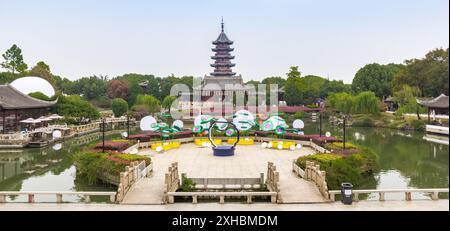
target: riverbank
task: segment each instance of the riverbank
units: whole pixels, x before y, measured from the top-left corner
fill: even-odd
[[[276,204],[256,203],[252,204],[230,203],[223,204],[215,203],[202,203],[198,204],[186,203],[181,203],[161,205],[135,205],[113,204],[91,204],[69,203],[65,204],[43,203],[34,204],[22,203],[10,203],[0,204],[0,211],[449,211],[449,200],[430,201],[426,200],[418,201],[387,201],[383,202],[373,201],[362,201],[348,205],[344,205],[340,202],[327,203],[285,204]]]
[[[427,120],[422,118],[420,120],[416,117],[408,115],[399,116],[392,113],[384,112],[377,115],[367,114],[359,115],[361,114],[354,115],[350,115],[348,122],[349,126],[356,127],[363,127],[386,128],[399,130],[414,131],[425,131]],[[448,124],[448,119],[441,119],[441,123]]]

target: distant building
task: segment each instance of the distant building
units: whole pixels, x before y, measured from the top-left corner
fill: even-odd
[[[436,115],[449,115],[449,96],[447,96],[443,94],[441,94],[441,95],[433,99],[429,100],[423,100],[417,99],[417,103],[427,108],[428,112],[428,122],[431,122],[431,114]]]
[[[200,85],[194,86],[192,94],[190,93],[181,93],[185,96],[189,95],[190,101],[180,102],[184,107],[191,106],[194,108],[219,108],[217,107],[228,108],[233,107],[235,103],[234,101],[235,97],[243,97],[246,103],[250,95],[251,96],[258,97],[259,93],[249,86],[245,86],[241,75],[238,75],[231,69],[236,65],[230,61],[236,58],[229,53],[235,50],[231,46],[234,42],[230,40],[224,31],[224,24],[222,20],[221,27],[221,31],[217,39],[211,43],[215,46],[211,49],[215,54],[211,58],[215,62],[210,66],[214,68],[212,73],[203,77]],[[266,104],[265,100],[259,104]]]
[[[49,109],[56,104],[56,101],[45,101],[37,99],[22,93],[10,85],[0,85],[0,133],[6,134],[9,133],[14,133],[20,131],[21,125],[19,121],[32,117],[33,118],[37,118],[48,113]]]

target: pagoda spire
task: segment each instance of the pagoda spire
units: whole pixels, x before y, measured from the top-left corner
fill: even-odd
[[[224,24],[222,16],[221,27],[221,32],[219,36],[212,44],[216,46],[212,50],[216,54],[210,58],[214,59],[214,63],[210,66],[215,68],[213,73],[210,74],[213,76],[235,76],[235,73],[230,69],[236,65],[232,63],[231,64],[231,60],[235,58],[229,53],[235,49],[230,47],[233,43],[227,36],[224,31]]]

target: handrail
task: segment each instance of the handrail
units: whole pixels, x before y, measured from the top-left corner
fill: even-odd
[[[169,203],[173,203],[174,201],[173,197],[177,196],[180,197],[192,196],[192,203],[196,204],[198,202],[197,198],[200,196],[219,196],[220,200],[220,204],[223,204],[225,201],[225,196],[237,197],[238,196],[243,196],[247,197],[247,203],[252,203],[252,197],[261,196],[269,196],[271,197],[271,201],[272,203],[276,203],[277,199],[276,200],[278,192],[167,192],[167,197],[171,198]]]
[[[33,203],[35,202],[34,197],[36,195],[55,195],[57,200],[57,203],[62,203],[63,201],[63,195],[79,195],[84,197],[85,201],[85,203],[87,203],[91,202],[90,197],[91,196],[110,196],[110,200],[113,204],[116,200],[116,192],[84,192],[64,191],[0,191],[0,203],[6,203],[6,196],[19,195],[28,195],[28,201],[29,203]]]
[[[359,194],[379,193],[380,197],[379,198],[380,201],[385,201],[385,193],[405,193],[405,200],[409,201],[412,200],[411,193],[417,192],[428,193],[432,193],[432,200],[438,200],[439,198],[439,193],[442,193],[449,192],[449,188],[434,188],[429,189],[385,189],[363,190],[352,190],[353,196],[353,200],[355,201],[359,201]],[[331,201],[335,201],[335,195],[340,194],[341,194],[341,190],[331,190],[327,192],[329,192],[330,198]]]

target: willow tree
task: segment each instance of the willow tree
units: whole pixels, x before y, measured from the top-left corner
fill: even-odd
[[[358,94],[355,98],[353,109],[354,112],[358,114],[378,114],[380,111],[380,101],[378,97],[376,97],[375,93],[370,91],[365,91],[367,92],[362,92]]]

